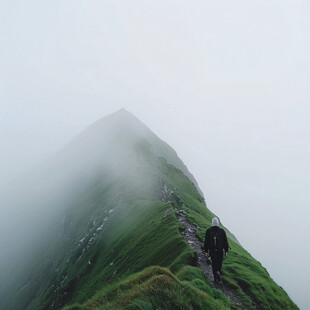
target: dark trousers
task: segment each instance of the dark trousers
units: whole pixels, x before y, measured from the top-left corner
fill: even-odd
[[[211,258],[212,262],[212,268],[215,281],[216,280],[220,280],[217,274],[217,270],[218,271],[221,273],[222,268],[223,256],[223,251],[211,250],[210,253]]]

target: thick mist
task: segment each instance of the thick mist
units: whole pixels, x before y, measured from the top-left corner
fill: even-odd
[[[9,277],[14,273],[17,267],[23,262],[24,272],[31,272],[26,270],[28,265],[33,268],[31,264],[36,258],[36,252],[39,255],[59,238],[66,239],[66,235],[70,235],[71,218],[76,217],[79,212],[81,201],[85,200],[100,188],[110,187],[114,198],[110,203],[113,210],[124,203],[128,203],[132,200],[159,201],[161,182],[158,176],[158,161],[161,157],[180,169],[196,184],[196,181],[178,157],[173,149],[152,132],[130,112],[122,109],[117,112],[103,118],[92,124],[63,148],[52,156],[26,172],[20,178],[16,179],[3,188],[1,195],[1,230],[0,247],[7,249],[1,253],[0,261],[1,279],[0,287],[5,287]],[[132,222],[135,216],[123,207],[118,220],[113,212],[114,223],[121,223],[124,217]],[[88,202],[89,214],[93,204],[96,200]],[[105,195],[109,197],[109,189]],[[105,204],[101,208],[108,208]],[[85,221],[94,221],[86,218]]]
[[[1,274],[6,271],[12,256],[38,241],[37,231],[47,229],[46,224],[52,217],[61,227],[62,217],[58,198],[89,184],[88,174],[111,168],[108,159],[102,168],[88,162],[96,163],[100,155],[89,151],[89,145],[78,152],[77,158],[70,159],[65,153],[54,155],[94,121],[123,107],[132,112],[165,141],[174,148],[197,180],[205,196],[208,206],[236,236],[243,246],[266,267],[270,274],[302,309],[310,308],[307,286],[310,273],[307,263],[310,259],[309,237],[306,232],[309,220],[309,137],[309,88],[307,82],[309,74],[309,4],[304,1],[226,1],[222,2],[200,1],[187,2],[183,1],[94,1],[90,3],[79,1],[56,1],[48,4],[34,0],[23,3],[3,0],[0,5],[0,131],[1,151],[0,155],[1,191],[0,220],[1,238]],[[81,187],[73,183],[76,176],[70,173],[75,165],[81,165]],[[34,195],[40,204],[28,199]]]
[[[61,233],[64,227],[68,210],[78,202],[83,195],[98,184],[107,181],[111,183],[117,183],[124,179],[133,178],[131,196],[138,196],[137,188],[150,193],[154,184],[146,177],[146,171],[143,170],[145,158],[143,153],[139,151],[141,140],[147,134],[155,136],[128,112],[121,110],[115,115],[109,116],[93,124],[72,140],[69,144],[47,160],[26,172],[20,177],[3,187],[1,194],[1,220],[0,224],[1,230],[0,246],[7,250],[1,252],[1,272],[8,272],[8,266],[17,267],[11,262],[20,263],[20,257],[31,256],[31,252],[36,250],[45,242]]]

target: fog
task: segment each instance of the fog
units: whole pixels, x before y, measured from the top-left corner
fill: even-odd
[[[276,282],[284,288],[301,309],[308,309],[310,305],[307,281],[310,275],[310,245],[307,230],[310,216],[309,212],[309,140],[310,136],[308,79],[309,73],[309,4],[304,1],[167,1],[54,1],[48,4],[41,1],[4,1],[0,1],[0,137],[1,147],[0,160],[1,186],[6,187],[17,178],[52,156],[94,121],[123,107],[135,114],[161,138],[173,147],[195,177],[206,198],[207,205],[236,236],[242,245],[265,266]],[[20,233],[14,226],[11,238],[17,238]],[[0,205],[2,216],[8,212],[5,205]]]

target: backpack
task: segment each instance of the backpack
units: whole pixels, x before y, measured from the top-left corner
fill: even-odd
[[[216,231],[212,231],[210,234],[210,241],[211,245],[210,248],[213,249],[221,251],[223,250],[223,238],[222,234],[220,230]]]

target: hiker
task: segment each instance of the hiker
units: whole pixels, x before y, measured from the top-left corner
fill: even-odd
[[[213,274],[214,276],[214,282],[222,281],[221,273],[223,258],[224,255],[227,255],[228,249],[229,247],[226,234],[224,230],[219,227],[219,220],[215,216],[212,220],[212,228],[207,229],[205,237],[204,248],[207,257],[211,256]]]

